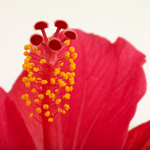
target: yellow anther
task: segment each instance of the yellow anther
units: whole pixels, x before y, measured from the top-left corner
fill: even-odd
[[[50,81],[51,84],[55,84],[55,78],[51,78]]]
[[[32,71],[30,69],[26,69],[28,73]]]
[[[58,99],[55,101],[56,105],[57,105],[61,103],[61,99]]]
[[[27,106],[30,106],[31,105],[31,101],[27,100],[26,103]]]
[[[54,93],[50,93],[49,98],[55,99],[53,98],[55,98],[55,94]]]
[[[23,77],[22,79],[22,83],[23,81],[25,83],[30,81],[30,79],[26,77]]]
[[[45,114],[46,117],[49,117],[50,115],[50,111],[46,111]]]
[[[36,108],[36,111],[39,113],[41,113],[41,108]]]
[[[70,99],[70,94],[69,93],[65,93],[67,94],[63,95],[63,99]]]
[[[24,53],[24,56],[26,56],[30,53],[27,51],[28,50],[24,51],[23,55]]]
[[[49,122],[53,122],[53,118],[49,118],[48,120]]]
[[[75,72],[73,72],[68,75],[70,77],[75,77]]]
[[[75,49],[72,45],[69,49],[72,54],[75,50]]]
[[[62,112],[62,109],[60,108],[58,108],[58,112]]]
[[[29,117],[33,117],[33,113],[30,113]]]
[[[25,58],[29,58],[32,59],[32,56],[28,56]]]
[[[29,65],[33,67],[34,66],[36,65],[32,62],[28,64],[31,64]]]
[[[28,69],[32,69],[34,65],[35,66],[36,65],[32,62],[30,63],[28,63],[27,66]]]
[[[76,65],[77,64],[73,63],[69,65],[69,69],[72,71],[74,71],[75,67],[76,69]]]
[[[72,77],[68,79],[69,84],[72,85],[75,83],[74,80],[74,78]]]
[[[71,64],[74,63],[73,59],[70,58],[69,61]]]
[[[21,96],[21,99],[26,100],[30,99],[29,98],[29,94],[25,94]]]
[[[49,109],[49,105],[48,104],[44,104],[43,107],[43,109],[48,110]]]
[[[32,57],[28,56],[24,59],[24,63],[28,64]]]
[[[30,42],[29,46],[31,49],[33,47],[31,43]]]
[[[29,71],[28,77],[30,77],[31,78],[33,74],[32,70],[30,73]]]
[[[33,70],[34,72],[38,72],[39,70],[39,68],[33,67]]]
[[[70,91],[74,90],[73,89],[72,85],[71,87],[70,85]]]
[[[58,64],[62,67],[64,64],[64,62],[60,62],[62,63]]]
[[[54,71],[54,75],[57,76],[60,72],[60,71],[57,67]]]
[[[25,84],[26,88],[30,88],[30,82],[25,82]]]
[[[39,103],[39,99],[35,99],[34,102],[35,103]]]
[[[39,94],[38,97],[38,98],[43,99],[44,99],[44,95],[43,94]]]
[[[45,95],[50,96],[51,91],[49,90],[47,90],[45,94]]]
[[[69,76],[70,74],[70,72],[65,73]]]
[[[27,70],[27,64],[23,64],[22,66],[23,70]]]
[[[64,79],[68,79],[68,75],[66,74],[64,73],[66,72],[60,72],[60,77],[63,77]]]
[[[64,110],[63,109],[62,114],[65,114],[67,112]]]
[[[60,91],[57,89],[55,89],[56,94],[58,92]]]
[[[24,50],[28,50],[29,49],[29,45],[27,44],[24,46]]]
[[[65,80],[64,82],[62,79],[58,79],[58,83],[59,87],[63,87],[66,86]]]
[[[66,73],[64,72],[60,72],[60,77],[64,77],[62,76]]]
[[[65,91],[67,92],[71,91],[70,90],[69,86],[65,86]]]
[[[37,91],[34,87],[31,91],[32,93],[36,93]]]
[[[65,52],[64,56],[66,57],[70,57],[70,52]]]
[[[42,80],[42,84],[47,84],[49,82],[46,80]]]
[[[65,75],[64,73],[63,78],[67,80],[68,79],[68,75],[66,73]]]
[[[67,40],[63,43],[65,43],[67,47],[68,46],[70,45],[70,40]]]
[[[71,56],[71,57],[74,61],[77,57],[78,56],[77,53],[73,53]]]
[[[40,63],[42,64],[46,63],[46,60],[45,59],[41,59]]]
[[[35,76],[31,78],[30,77],[30,82],[34,82],[36,80]]]
[[[40,79],[42,78],[37,78],[38,81],[42,80]]]
[[[23,94],[21,97],[22,100],[25,100],[25,96]]]
[[[71,107],[67,104],[66,105],[65,103],[64,108],[67,112],[70,108]]]

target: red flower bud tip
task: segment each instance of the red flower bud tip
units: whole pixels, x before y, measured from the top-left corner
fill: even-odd
[[[62,43],[68,39],[73,40],[75,40],[77,37],[77,35],[75,31],[71,30],[66,30],[64,33],[65,37],[61,40],[62,42]]]
[[[62,44],[60,40],[56,38],[54,38],[50,40],[48,44],[48,45],[51,50],[60,50],[62,48]]]
[[[45,30],[43,29],[48,28],[48,23],[47,23],[43,21],[40,21],[38,22],[34,25],[35,30],[41,30],[42,33],[44,38],[45,43],[49,42],[48,41]]]
[[[30,41],[32,45],[39,46],[43,41],[43,39],[41,35],[35,34],[31,36]]]
[[[68,28],[68,24],[64,21],[62,20],[57,20],[54,24],[56,28],[57,26],[57,29],[55,33],[54,32],[54,37],[57,37],[61,29],[67,29]]]

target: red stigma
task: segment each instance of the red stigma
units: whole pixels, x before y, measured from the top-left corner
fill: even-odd
[[[55,27],[63,29],[67,29],[68,27],[68,25],[65,21],[61,20],[57,20],[54,25],[55,25]]]
[[[47,23],[43,21],[41,21],[37,22],[34,26],[35,30],[41,30],[47,28],[48,28],[48,23]]]
[[[37,34],[35,34],[31,36],[30,41],[32,45],[37,46],[41,45],[46,53],[49,55],[51,54],[50,52],[52,50],[52,51],[58,51],[61,50],[64,44],[65,41],[66,41],[67,39],[74,40],[77,38],[76,32],[72,30],[67,29],[68,28],[68,24],[64,21],[63,20],[57,20],[57,21],[55,21],[54,25],[55,25],[55,27],[57,27],[56,31],[50,39],[47,36],[45,31],[45,28],[48,28],[48,23],[44,21],[39,21],[39,22],[35,23],[34,27],[36,30],[41,30],[43,36]],[[61,29],[67,29],[66,31],[64,31],[64,38],[63,39],[60,39],[58,37],[59,36],[59,33]],[[50,40],[50,41],[49,41]]]
[[[48,44],[49,48],[53,50],[60,50],[62,47],[61,41],[59,39],[55,38],[54,38],[50,40]]]
[[[30,40],[31,44],[36,46],[40,45],[43,41],[43,39],[41,35],[35,34],[31,36]]]
[[[77,35],[75,31],[71,30],[66,30],[64,33],[64,35],[68,38],[72,40],[75,40],[77,37]]]

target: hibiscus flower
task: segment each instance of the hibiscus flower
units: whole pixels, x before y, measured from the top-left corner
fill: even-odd
[[[127,137],[129,124],[135,113],[138,102],[144,94],[146,90],[146,81],[142,66],[145,61],[145,56],[134,48],[131,44],[122,38],[118,38],[115,43],[111,43],[106,39],[93,34],[88,34],[80,30],[67,30],[69,34],[73,35],[74,39],[75,39],[77,33],[77,39],[69,41],[72,48],[74,47],[78,57],[74,62],[76,63],[75,76],[75,82],[70,98],[65,98],[68,107],[59,107],[58,110],[59,114],[57,118],[51,112],[46,109],[48,106],[46,105],[39,109],[30,106],[32,102],[28,98],[35,98],[33,87],[31,88],[27,81],[28,79],[23,77],[30,77],[35,81],[28,68],[22,67],[27,71],[23,71],[14,84],[10,92],[6,93],[2,88],[0,89],[1,103],[0,119],[1,124],[0,129],[1,134],[0,145],[0,149],[42,149],[81,150],[95,150],[99,149],[106,150],[118,150],[123,149],[124,144]],[[65,35],[60,35],[60,40],[54,38],[47,41],[47,38],[42,39],[40,35],[33,35],[31,38],[31,44],[44,47],[44,42],[54,43],[58,46],[51,47],[56,50],[62,48],[61,41],[65,41],[62,37]],[[48,125],[43,132],[43,125],[39,116],[43,110],[47,117],[46,121]],[[39,82],[44,86],[48,82],[52,83],[53,78],[57,79],[57,75],[52,77],[47,81],[47,77]],[[57,74],[60,71],[55,68],[52,70],[45,67],[44,71],[48,72],[50,77],[52,71]],[[54,54],[49,61],[49,64],[54,64],[57,59]],[[59,30],[57,27],[57,30],[53,36],[54,37],[58,37]],[[41,60],[43,61],[37,65],[41,65],[41,70],[46,60]],[[64,90],[57,95],[64,98]],[[62,51],[68,51],[68,46],[64,46]],[[46,95],[45,93],[40,93],[39,99]],[[51,96],[51,103],[56,95]],[[46,37],[44,29],[42,31],[44,37]],[[51,95],[48,91],[44,91],[49,96]],[[55,89],[57,93],[58,91],[51,85],[53,91]],[[62,61],[57,64],[61,66]],[[39,90],[35,84],[35,89],[41,91]],[[25,55],[29,55],[27,51]],[[68,80],[66,84],[70,84]],[[41,52],[42,56],[45,53]],[[61,102],[57,100],[58,104]]]

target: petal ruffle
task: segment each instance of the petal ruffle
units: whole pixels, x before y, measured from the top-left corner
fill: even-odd
[[[10,149],[17,150],[21,150],[19,149],[26,150],[32,150],[36,149],[31,136],[28,131],[28,130],[25,125],[24,121],[21,116],[20,113],[16,107],[14,103],[8,96],[2,88],[0,88],[0,109],[1,107],[0,114],[0,149],[5,150],[12,150]]]
[[[74,90],[71,95],[71,100],[69,101],[71,109],[66,114],[61,116],[54,124],[55,142],[55,149],[69,150],[72,149],[94,149],[117,150],[122,149],[127,135],[129,123],[133,116],[138,102],[144,94],[146,89],[146,85],[145,76],[141,65],[145,62],[145,56],[136,50],[133,46],[120,37],[114,44],[112,44],[104,38],[91,34],[87,34],[79,30],[76,30],[79,38],[71,43],[76,49],[78,56],[77,60],[75,61],[77,65]],[[21,80],[25,76],[26,72],[23,72],[14,85],[9,94],[10,96],[15,102],[22,115],[31,134],[34,138],[35,144],[39,146],[43,143],[41,138],[42,132],[39,123],[28,117],[31,110],[29,110],[21,98],[22,94],[26,93],[27,90]]]
[[[130,131],[129,132],[124,148],[124,150],[149,150],[150,148],[150,121],[147,122],[142,124],[137,127],[134,128]]]

